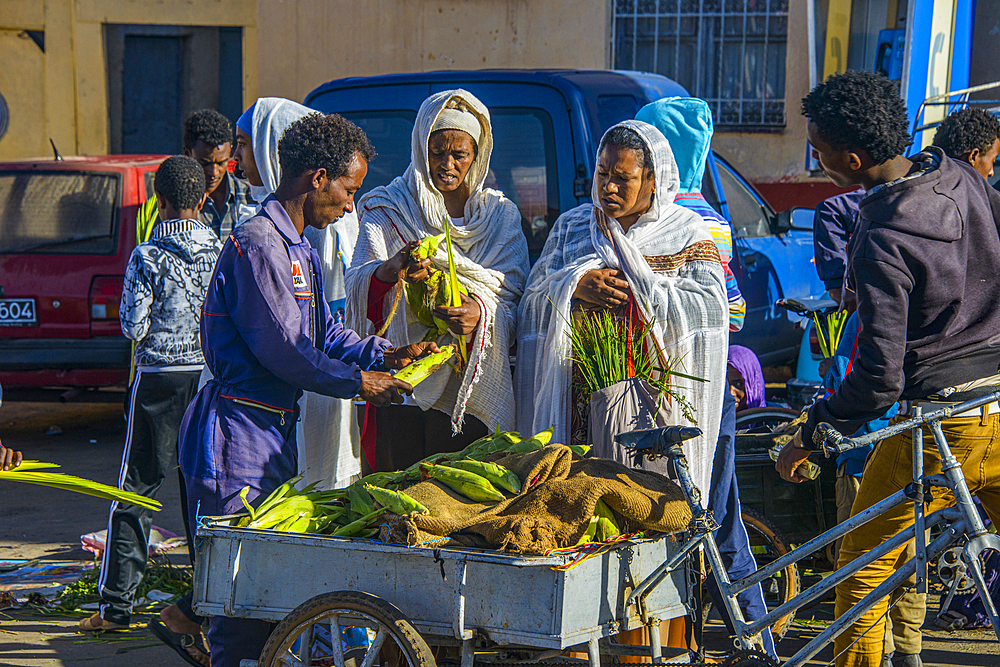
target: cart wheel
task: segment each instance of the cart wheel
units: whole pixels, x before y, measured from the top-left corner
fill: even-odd
[[[281,621],[268,638],[258,663],[259,667],[289,667],[293,666],[334,667],[379,667],[436,667],[435,659],[429,647],[412,625],[398,609],[384,600],[366,593],[349,591],[341,591],[319,595],[300,605]],[[341,640],[341,631],[348,628],[361,628],[368,641],[367,649],[363,647],[344,649]]]
[[[781,532],[766,518],[753,509],[744,506],[741,513],[758,567],[764,566],[790,550]],[[773,609],[788,601],[800,592],[801,588],[797,565],[792,563],[761,583],[768,609]],[[770,629],[777,640],[782,637],[794,621],[795,611],[775,621]]]

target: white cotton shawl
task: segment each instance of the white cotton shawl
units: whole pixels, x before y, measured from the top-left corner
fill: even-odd
[[[453,430],[460,431],[466,411],[491,428],[512,429],[514,422],[514,407],[508,350],[515,334],[517,306],[528,272],[527,244],[521,230],[521,216],[515,204],[498,191],[482,187],[488,171],[493,142],[489,111],[472,93],[460,89],[437,93],[424,101],[419,110],[412,135],[411,162],[405,173],[384,187],[375,188],[359,202],[360,233],[347,279],[347,324],[360,333],[375,331],[367,317],[368,291],[377,266],[403,248],[403,243],[442,233],[449,217],[442,194],[434,187],[429,174],[427,144],[436,119],[443,110],[461,104],[478,118],[482,128],[477,155],[465,178],[471,192],[460,224],[451,223],[454,257],[459,280],[479,303],[483,315],[475,332],[468,339],[469,361],[462,375],[445,368],[420,384],[414,391],[414,400],[423,410],[433,408],[450,415]],[[385,336],[396,345],[420,341],[428,331],[402,298]],[[448,270],[445,243],[432,260],[439,269]],[[388,316],[398,285],[383,298],[383,316]],[[452,335],[446,334],[438,343],[453,343]]]
[[[672,383],[691,403],[703,435],[683,444],[695,482],[704,493],[709,487],[720,422],[728,343],[728,307],[721,261],[688,261],[672,271],[654,272],[645,258],[676,255],[696,243],[713,239],[707,225],[699,215],[673,203],[680,182],[670,145],[655,127],[639,121],[626,121],[620,124],[637,132],[652,152],[656,182],[653,205],[627,232],[596,205],[584,204],[562,215],[554,225],[540,257],[532,269],[520,306],[517,365],[515,379],[519,431],[533,433],[555,424],[554,441],[565,442],[569,436],[572,368],[568,321],[574,292],[582,276],[590,270],[610,267],[623,270],[645,320],[652,323],[652,340],[670,359],[680,359],[680,371],[710,381],[703,383],[674,376]],[[591,199],[599,202],[596,179]],[[607,226],[611,240],[600,229]]]
[[[251,141],[255,164],[263,186],[251,186],[251,195],[259,204],[276,190],[281,180],[281,171],[278,156],[278,145],[286,129],[294,122],[307,115],[319,112],[295,102],[283,98],[266,97],[257,99],[254,109],[252,125]]]

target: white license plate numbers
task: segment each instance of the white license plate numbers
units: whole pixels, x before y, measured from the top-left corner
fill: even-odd
[[[30,298],[25,298],[21,299],[0,299],[0,326],[28,326],[37,324],[37,318],[35,300]]]

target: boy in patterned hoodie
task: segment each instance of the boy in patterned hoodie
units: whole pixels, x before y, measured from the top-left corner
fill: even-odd
[[[201,166],[190,157],[174,156],[164,161],[157,171],[154,183],[160,221],[154,226],[149,240],[134,248],[127,266],[120,309],[123,335],[135,341],[135,377],[129,392],[127,431],[119,483],[121,488],[154,498],[170,467],[177,445],[179,424],[196,389],[204,362],[199,339],[200,312],[222,244],[211,228],[198,221],[198,214],[205,201],[205,177]],[[83,630],[111,630],[128,628],[134,593],[141,580],[146,565],[151,512],[128,504],[112,503],[99,585],[102,602],[100,612],[80,622]]]

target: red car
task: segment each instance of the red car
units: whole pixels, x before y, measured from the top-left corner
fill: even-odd
[[[118,314],[125,268],[136,241],[136,218],[139,207],[152,194],[154,172],[165,156],[125,155],[118,156],[70,157],[60,160],[31,159],[0,163],[0,387],[124,387],[128,379],[132,343],[122,335]]]

